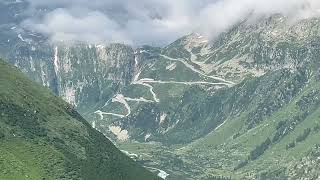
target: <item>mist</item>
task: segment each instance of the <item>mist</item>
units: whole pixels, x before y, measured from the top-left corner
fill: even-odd
[[[281,14],[295,20],[317,17],[320,15],[320,1],[316,0],[174,0],[89,0],[26,0],[31,4],[30,11],[45,9],[41,15],[26,19],[22,24],[26,28],[48,35],[52,41],[79,41],[91,43],[123,43],[137,46],[146,44],[160,46],[165,45],[185,35],[195,32],[202,34],[212,39],[230,28],[235,24],[243,20],[249,16],[257,17],[268,16],[275,14]]]

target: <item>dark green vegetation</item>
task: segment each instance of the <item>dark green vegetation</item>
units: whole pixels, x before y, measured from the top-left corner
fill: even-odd
[[[64,179],[111,180],[144,179],[148,180],[153,179],[159,179],[154,175],[141,167],[128,157],[123,154],[107,139],[100,133],[95,130],[78,114],[74,108],[57,97],[48,92],[46,89],[24,77],[18,70],[0,61],[0,179],[13,180],[32,179],[36,180],[45,179]]]

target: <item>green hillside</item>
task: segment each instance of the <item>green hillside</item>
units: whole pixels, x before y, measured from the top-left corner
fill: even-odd
[[[313,61],[310,65],[306,64],[294,72],[282,70],[270,73],[258,78],[250,78],[230,89],[226,89],[212,95],[206,95],[204,99],[196,98],[198,103],[192,103],[191,109],[199,109],[201,116],[210,116],[212,120],[204,121],[207,125],[200,128],[201,122],[194,122],[193,126],[177,131],[173,134],[167,134],[167,142],[172,137],[187,141],[188,135],[194,130],[202,133],[205,127],[213,126],[216,120],[225,119],[222,124],[206,135],[190,143],[177,144],[173,141],[165,147],[158,144],[135,143],[131,142],[121,143],[121,148],[129,150],[133,153],[140,154],[152,154],[151,160],[155,162],[157,166],[172,174],[169,179],[189,178],[194,179],[214,179],[220,177],[235,179],[299,179],[303,178],[312,179],[319,177],[320,141],[320,107],[319,65],[317,61]],[[149,159],[147,155],[141,159]],[[187,113],[185,110],[179,113]]]
[[[320,156],[319,141],[320,106],[319,97],[320,88],[319,83],[319,65],[320,46],[318,42],[319,36],[319,19],[311,19],[300,21],[294,24],[283,23],[284,17],[276,16],[258,21],[256,24],[244,23],[236,26],[225,34],[221,35],[219,40],[209,45],[197,46],[205,54],[198,53],[196,49],[192,50],[186,48],[188,43],[196,43],[187,36],[163,49],[163,53],[176,59],[183,59],[190,64],[196,62],[204,67],[208,67],[212,70],[211,75],[215,76],[219,75],[237,83],[229,87],[224,87],[217,90],[196,86],[185,89],[175,86],[175,91],[182,90],[177,99],[161,97],[159,105],[148,109],[140,109],[122,122],[139,122],[142,118],[135,117],[146,117],[145,120],[153,119],[148,116],[151,108],[154,115],[163,110],[167,115],[164,122],[178,122],[166,131],[160,131],[158,138],[156,129],[149,141],[161,142],[167,146],[154,143],[120,142],[121,148],[137,154],[141,154],[143,159],[148,159],[171,175],[167,179],[287,179],[316,179],[320,176],[319,171]],[[173,87],[162,88],[155,85],[154,91],[160,94]],[[129,126],[122,125],[133,134]],[[197,54],[196,60],[190,57]],[[159,115],[152,118],[159,119]],[[147,157],[151,154],[152,158]]]
[[[44,88],[37,84],[32,82],[16,69],[0,60],[0,179],[7,180],[19,180],[30,179],[34,180],[55,179],[64,179],[111,180],[144,179],[149,180],[158,178],[150,172],[138,165],[128,157],[123,154],[106,138],[100,133],[93,129],[71,106],[52,94]]]

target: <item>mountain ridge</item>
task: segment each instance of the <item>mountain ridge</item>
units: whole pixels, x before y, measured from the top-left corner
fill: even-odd
[[[0,48],[0,54],[24,71],[31,78],[50,88],[55,93],[74,105],[92,126],[114,141],[120,149],[125,150],[135,158],[142,161],[145,167],[161,169],[169,173],[168,179],[218,179],[219,175],[236,179],[269,179],[279,176],[283,179],[297,178],[308,175],[298,172],[309,168],[308,163],[318,156],[315,140],[318,136],[317,125],[319,50],[319,19],[315,18],[292,22],[284,16],[275,15],[270,17],[264,17],[255,21],[243,21],[222,34],[211,42],[199,34],[193,33],[182,38],[165,47],[144,46],[136,49],[126,45],[91,45],[83,44],[63,45],[49,45],[44,41],[40,43],[32,39],[28,33],[12,32],[15,41],[7,43],[4,48]],[[315,166],[309,177],[318,175]],[[0,37],[6,37],[7,31],[2,31]],[[305,165],[301,169],[297,167],[300,162]],[[276,166],[272,165],[273,160],[280,163]],[[293,159],[287,153],[297,158]]]
[[[0,63],[0,101],[1,117],[0,115],[1,139],[1,164],[0,178],[11,179],[21,179],[25,178],[36,179],[130,179],[134,177],[141,179],[158,179],[156,176],[136,164],[122,153],[108,140],[100,133],[95,130],[70,105],[64,102],[50,93],[44,88],[37,84],[32,82],[16,69],[9,66],[1,60]]]

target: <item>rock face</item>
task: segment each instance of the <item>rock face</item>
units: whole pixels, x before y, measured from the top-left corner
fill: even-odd
[[[18,67],[32,79],[51,89],[55,93],[71,104],[76,106],[89,105],[96,103],[103,98],[109,97],[104,91],[111,84],[119,86],[123,86],[129,83],[133,77],[134,63],[134,54],[132,49],[126,45],[115,44],[108,46],[99,45],[71,44],[64,44],[60,43],[55,45],[47,44],[46,43],[33,45],[32,43],[18,42],[20,43],[5,57],[10,59],[10,63]]]

